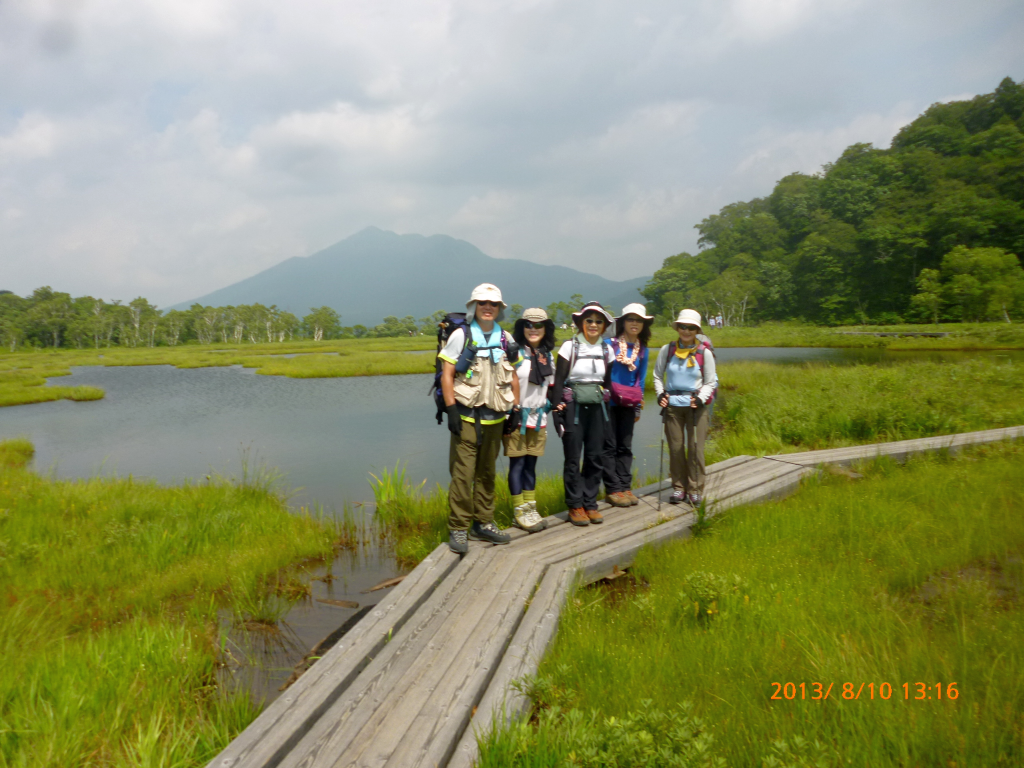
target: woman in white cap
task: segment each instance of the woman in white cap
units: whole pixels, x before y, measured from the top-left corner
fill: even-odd
[[[604,479],[607,499],[613,506],[626,507],[638,504],[639,500],[632,492],[632,456],[631,447],[635,421],[639,420],[643,404],[644,388],[648,364],[648,352],[653,316],[648,316],[643,304],[633,303],[623,308],[621,315],[615,319],[615,337],[605,342],[606,357],[610,370],[609,379],[611,394],[608,429],[606,435],[604,463]]]
[[[504,453],[509,460],[508,483],[513,509],[513,518],[517,526],[531,533],[545,529],[545,520],[538,514],[536,499],[536,466],[538,458],[545,453],[547,413],[550,408],[549,391],[554,382],[554,369],[553,350],[556,342],[554,324],[542,308],[528,308],[514,325],[513,338],[520,347],[522,359],[517,368],[521,402],[521,423],[518,429],[505,429],[509,433],[504,436]]]
[[[654,369],[654,384],[659,404],[664,410],[665,435],[670,449],[670,470],[673,488],[670,503],[676,504],[688,501],[695,508],[703,501],[705,478],[705,442],[708,426],[708,407],[717,385],[717,379],[714,355],[709,346],[697,338],[701,330],[701,316],[694,309],[683,309],[674,324],[679,339],[660,350]]]
[[[441,387],[451,434],[449,460],[451,479],[449,490],[449,545],[452,551],[463,554],[468,551],[467,538],[499,544],[509,543],[510,537],[494,526],[496,462],[506,419],[511,411],[513,424],[519,409],[519,381],[508,352],[516,358],[515,343],[497,322],[505,306],[499,289],[491,283],[475,287],[467,304],[468,329],[459,328],[452,332],[445,346],[437,356],[442,360]]]
[[[564,455],[563,477],[570,522],[578,526],[602,523],[603,518],[596,506],[603,473],[605,442],[608,420],[607,405],[604,399],[608,384],[608,369],[601,337],[614,318],[598,302],[589,302],[571,316],[579,332],[572,340],[562,343],[558,353],[552,397],[557,423],[561,426]]]

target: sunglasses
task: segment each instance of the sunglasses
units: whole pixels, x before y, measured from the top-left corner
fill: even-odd
[[[700,331],[700,327],[692,325],[684,324],[676,325],[677,329],[691,331],[696,332]]]
[[[499,303],[491,301],[485,300],[479,300],[476,302],[477,306],[495,308],[499,306]]]
[[[526,329],[537,329],[541,330],[545,329],[545,324],[542,322],[538,322],[524,321],[522,326]]]
[[[641,318],[636,316],[631,315],[623,318],[624,322],[633,323],[642,323],[645,321]]]
[[[583,322],[589,324],[597,324],[604,325],[606,321],[602,318],[596,317],[589,317],[585,318]]]

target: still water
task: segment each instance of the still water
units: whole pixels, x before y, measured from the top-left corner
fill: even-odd
[[[369,476],[404,463],[410,481],[447,484],[448,431],[434,421],[434,407],[428,395],[431,375],[306,379],[263,376],[241,367],[182,369],[166,366],[78,368],[69,376],[53,381],[62,385],[95,385],[107,392],[103,400],[84,403],[62,401],[0,409],[0,438],[27,435],[36,447],[35,468],[62,478],[83,478],[104,475],[150,477],[167,484],[216,474],[239,476],[243,460],[279,470],[295,505],[317,503],[327,511],[341,510],[345,503],[373,500]],[[878,351],[790,348],[718,349],[718,359],[726,368],[730,360],[767,360],[781,362],[829,361],[846,362],[880,357]],[[659,421],[650,403],[636,429],[634,446],[639,472],[656,471],[660,439]],[[557,441],[549,441],[549,449],[538,465],[541,472],[560,473],[561,451]]]

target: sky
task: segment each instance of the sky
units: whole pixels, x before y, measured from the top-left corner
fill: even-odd
[[[777,180],[794,171],[814,173],[856,141],[886,147],[897,130],[933,103],[991,92],[1003,77],[1024,80],[1024,4],[1017,0],[494,0],[0,0],[0,287],[25,296],[42,284],[73,294],[128,301],[141,294],[162,308],[224,287],[293,256],[309,255],[371,225],[401,233],[444,234],[467,240],[491,256],[558,264],[620,280],[652,274],[670,254],[697,250],[695,225],[727,204],[768,194]]]

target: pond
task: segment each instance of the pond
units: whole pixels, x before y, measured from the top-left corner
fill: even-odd
[[[326,511],[341,510],[345,503],[373,500],[370,476],[404,463],[410,481],[448,484],[448,432],[434,420],[434,407],[428,395],[431,375],[304,379],[264,376],[240,367],[179,369],[170,366],[81,367],[53,383],[102,387],[107,397],[87,404],[61,401],[0,409],[0,438],[27,435],[36,447],[35,468],[64,479],[106,475],[149,477],[168,484],[213,474],[239,476],[243,461],[281,471],[284,485],[293,489],[292,504],[321,504]],[[761,360],[792,363],[812,361],[888,363],[905,359],[936,356],[955,359],[964,353],[895,353],[878,350],[844,350],[817,348],[738,348],[717,350],[720,362],[726,366],[732,360]],[[634,447],[641,473],[656,471],[661,435],[655,409],[649,403],[635,433]],[[538,465],[541,472],[560,473],[561,450],[555,441]]]

